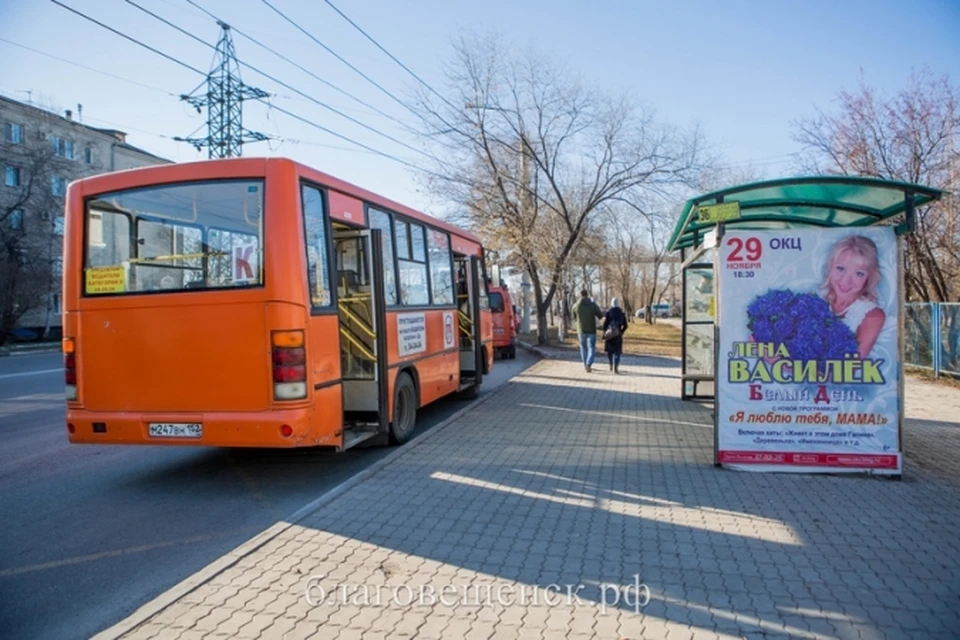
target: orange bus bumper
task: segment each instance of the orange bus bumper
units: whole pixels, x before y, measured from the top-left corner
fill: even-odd
[[[315,418],[313,408],[302,408],[252,413],[211,412],[207,413],[161,413],[95,412],[79,409],[67,409],[66,424],[69,441],[74,444],[181,445],[195,446],[287,448],[314,446],[339,447],[343,441],[339,425],[331,425],[322,432],[312,424]],[[150,435],[150,424],[174,425],[201,424],[202,434],[198,437]]]

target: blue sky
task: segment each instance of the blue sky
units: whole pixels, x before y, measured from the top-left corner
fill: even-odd
[[[441,65],[451,57],[450,41],[461,31],[497,31],[518,46],[532,46],[601,91],[628,94],[657,111],[661,119],[682,126],[697,124],[732,166],[751,164],[769,177],[790,173],[789,155],[799,149],[790,136],[790,122],[814,115],[816,107],[829,109],[841,88],[855,88],[862,69],[868,84],[891,94],[905,86],[911,70],[926,66],[960,84],[960,0],[860,1],[653,1],[493,0],[478,2],[428,0],[332,0],[336,6],[436,89],[442,88]],[[175,96],[195,89],[202,77],[141,48],[47,0],[0,0],[0,93],[17,98],[68,109],[83,105],[83,123],[128,131],[128,142],[179,162],[207,157],[172,137],[188,135],[204,123],[204,118]],[[244,155],[286,155],[408,205],[439,213],[405,166],[365,151],[265,106],[247,102],[244,110],[245,126],[285,140],[245,146]],[[194,0],[197,4],[313,71],[317,75],[399,119],[412,122],[412,115],[278,16],[260,0]],[[402,100],[407,98],[415,81],[321,0],[270,0],[305,29]],[[123,0],[61,0],[68,5],[207,72],[213,51],[151,18]],[[235,33],[234,42],[240,59],[392,136],[412,142],[394,123],[327,87]],[[248,69],[241,70],[244,81],[274,93],[274,104],[386,153],[415,160],[411,152],[328,111]],[[214,44],[221,31],[213,21],[185,0],[136,0],[141,5]],[[153,87],[147,88],[89,71],[4,42],[9,41]]]

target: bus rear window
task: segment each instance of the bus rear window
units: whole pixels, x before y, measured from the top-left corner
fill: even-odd
[[[175,184],[102,194],[87,200],[85,215],[85,254],[83,290],[86,295],[126,294],[160,291],[201,290],[256,286],[263,284],[263,180],[224,180],[219,181]]]
[[[489,301],[490,307],[492,312],[496,313],[500,313],[504,312],[505,308],[504,301],[502,294],[498,292],[490,292],[489,295]]]

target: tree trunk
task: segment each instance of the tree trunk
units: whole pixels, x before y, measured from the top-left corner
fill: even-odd
[[[548,325],[547,314],[549,306],[545,303],[539,275],[536,269],[529,269],[529,272],[534,294],[534,299],[537,321],[537,343],[542,346],[547,344],[548,337],[547,333]]]
[[[18,318],[15,308],[17,301],[17,290],[19,271],[20,267],[16,247],[12,248],[8,246],[6,260],[4,267],[5,272],[0,280],[5,286],[5,290],[0,293],[0,345],[5,344],[16,325]]]

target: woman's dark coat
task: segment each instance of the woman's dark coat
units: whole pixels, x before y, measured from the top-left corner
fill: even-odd
[[[602,327],[604,334],[610,326],[615,326],[619,329],[620,333],[617,337],[610,340],[605,340],[604,349],[607,354],[622,354],[623,338],[623,334],[627,328],[627,319],[623,310],[618,307],[612,307],[606,312]]]

